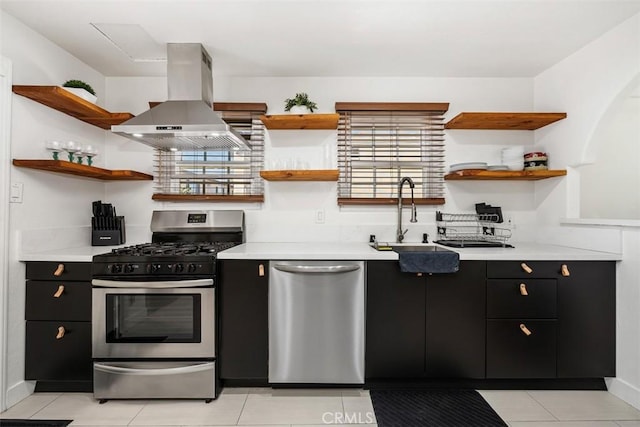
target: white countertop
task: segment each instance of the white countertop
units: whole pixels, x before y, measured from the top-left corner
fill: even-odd
[[[244,259],[315,260],[323,259],[330,260],[398,260],[398,253],[391,251],[377,251],[367,243],[345,242],[266,243],[246,243],[218,253],[218,259]],[[454,248],[442,247],[459,253],[462,260],[586,260],[617,261],[623,259],[621,254],[578,249],[561,246],[531,243],[514,243],[515,248]],[[58,249],[39,252],[26,252],[20,254],[19,261],[46,261],[91,262],[94,255],[106,253],[117,247],[131,246],[136,243],[129,243],[119,246],[88,246]]]
[[[377,251],[366,243],[340,242],[311,242],[309,243],[246,243],[224,251],[218,254],[218,259],[270,259],[291,260],[295,259],[364,260],[398,260],[398,253],[391,251]],[[587,260],[617,261],[623,259],[621,254],[578,249],[561,246],[531,243],[514,243],[515,248],[454,248],[442,247],[459,253],[462,260]]]

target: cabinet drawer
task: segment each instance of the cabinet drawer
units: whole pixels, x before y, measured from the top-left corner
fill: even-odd
[[[91,322],[67,322],[27,321],[26,326],[26,346],[25,369],[25,379],[52,381],[58,380],[69,381],[91,380],[92,370],[91,347]],[[66,330],[63,337],[57,339],[60,326]]]
[[[570,273],[572,269],[572,265],[577,267],[576,263],[565,262],[561,261],[531,261],[524,260],[520,261],[487,261],[487,278],[494,278],[558,278],[563,277],[562,272],[563,265],[567,265],[567,271]],[[523,263],[531,269],[529,274],[522,265]]]
[[[552,320],[487,320],[487,378],[556,378],[556,321]],[[532,333],[527,336],[521,329],[521,323]]]
[[[557,318],[557,292],[555,279],[532,279],[526,278],[521,280],[511,279],[496,279],[487,281],[487,318]]]
[[[29,280],[26,284],[26,308],[25,312],[26,320],[55,320],[78,321],[91,321],[91,282],[68,282],[63,280],[49,281],[43,281]]]
[[[91,281],[91,262],[48,262],[26,262],[26,278],[36,280],[64,280]],[[56,276],[56,271],[60,274]]]

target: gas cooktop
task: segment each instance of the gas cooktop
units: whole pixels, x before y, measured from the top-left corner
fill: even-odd
[[[133,256],[151,256],[174,255],[179,256],[202,255],[214,255],[221,251],[232,247],[238,244],[234,242],[159,242],[157,243],[148,243],[114,249],[109,253],[102,256],[118,256],[122,255]]]

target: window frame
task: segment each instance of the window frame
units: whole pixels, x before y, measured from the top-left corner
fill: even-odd
[[[440,116],[444,116],[449,107],[449,103],[386,102],[335,102],[335,109],[340,115],[340,122],[338,128],[338,157],[340,154],[340,142],[346,141],[346,137],[341,135],[341,125],[344,119],[343,116],[346,113],[359,112],[367,112],[371,113],[382,112],[389,112],[390,118],[393,113],[415,113],[436,114]],[[398,197],[340,197],[340,185],[351,185],[351,178],[345,176],[345,167],[341,166],[339,160],[339,167],[338,194],[337,203],[342,206],[355,205],[394,205],[398,203]],[[414,201],[416,205],[441,205],[445,204],[444,192],[444,173],[442,173],[442,182],[438,184],[442,185],[442,197],[414,197]],[[444,147],[444,117],[441,117],[440,122],[442,134],[442,144]],[[410,204],[410,200],[404,197],[403,204]],[[444,167],[444,153],[443,153],[441,165],[439,166]],[[421,166],[423,171],[425,166]]]

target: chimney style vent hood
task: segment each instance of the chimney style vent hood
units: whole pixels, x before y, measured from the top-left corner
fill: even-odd
[[[119,125],[114,125],[110,128],[114,133],[161,150],[243,149],[251,149],[247,141],[236,131],[222,120],[218,114],[212,110],[213,90],[212,63],[211,58],[202,45],[198,43],[168,43],[167,48],[167,66],[168,96],[169,100]]]

